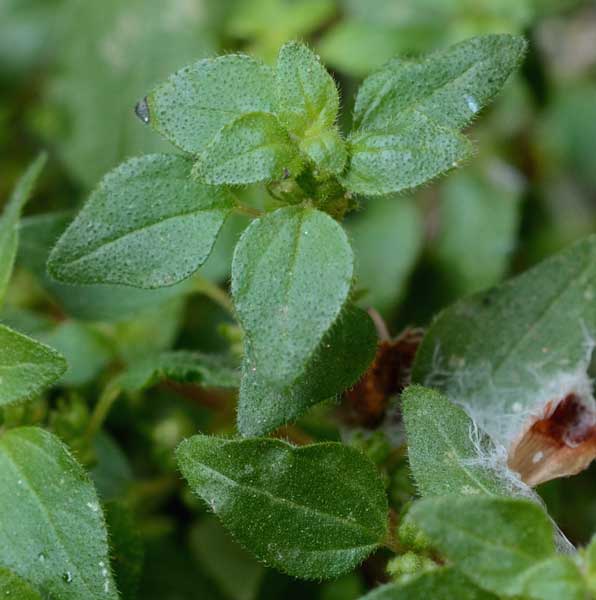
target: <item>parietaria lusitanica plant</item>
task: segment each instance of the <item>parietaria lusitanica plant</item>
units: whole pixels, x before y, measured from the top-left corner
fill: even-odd
[[[284,44],[273,67],[249,55],[233,54],[198,61],[176,72],[138,101],[136,115],[177,149],[171,153],[132,157],[106,175],[52,249],[46,266],[55,286],[103,285],[124,297],[135,290],[205,285],[195,274],[211,254],[225,220],[236,212],[252,219],[234,248],[230,304],[222,289],[205,289],[231,310],[239,327],[228,332],[231,351],[223,356],[190,350],[144,355],[108,380],[88,425],[87,438],[92,441],[117,400],[163,382],[238,391],[236,430],[223,437],[197,433],[179,444],[174,457],[186,484],[244,548],[264,564],[296,578],[322,580],[345,575],[374,555],[381,559],[390,582],[362,596],[368,600],[479,599],[583,600],[596,592],[596,544],[579,551],[566,540],[532,489],[538,484],[584,470],[596,456],[596,409],[589,372],[596,333],[596,236],[585,238],[506,284],[463,299],[437,316],[424,335],[410,332],[395,340],[381,339],[383,323],[358,305],[357,256],[342,222],[355,209],[367,211],[378,199],[418,187],[472,161],[475,147],[463,132],[506,84],[525,56],[526,42],[519,37],[503,34],[472,38],[418,60],[394,58],[364,80],[355,97],[351,130],[345,136],[338,123],[340,100],[337,85],[316,54],[299,41]],[[0,594],[22,599],[90,600],[126,597],[115,545],[125,516],[99,499],[93,482],[58,436],[37,427],[17,427],[0,434]],[[357,391],[372,395],[390,390],[399,397],[393,413],[392,443],[405,445],[419,499],[400,515],[389,509],[386,475],[368,453],[337,440],[309,443],[280,439],[311,408]],[[0,407],[21,405],[65,375],[66,363],[58,351],[0,324]],[[19,227],[19,216],[45,160],[42,156],[22,177],[0,221],[0,300],[10,279],[20,232],[31,237],[35,222]],[[252,202],[240,191],[258,183]],[[66,216],[50,225],[60,232]]]

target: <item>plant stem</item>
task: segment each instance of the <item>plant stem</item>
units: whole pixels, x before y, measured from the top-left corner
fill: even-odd
[[[104,389],[92,413],[85,435],[85,436],[90,442],[100,430],[115,401],[116,401],[121,392],[121,388],[111,380]]]

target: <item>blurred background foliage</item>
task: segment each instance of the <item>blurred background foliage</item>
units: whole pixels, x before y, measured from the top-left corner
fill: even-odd
[[[128,157],[155,151],[175,151],[134,117],[133,105],[157,82],[186,63],[223,52],[247,51],[272,63],[279,47],[289,39],[305,39],[319,52],[340,85],[343,101],[342,125],[349,126],[354,92],[362,78],[396,54],[414,56],[480,33],[522,32],[532,43],[524,68],[471,130],[479,151],[464,169],[406,196],[361,200],[361,209],[348,217],[346,224],[358,258],[358,303],[378,310],[395,336],[406,326],[425,326],[435,313],[461,296],[490,286],[527,268],[572,241],[596,230],[596,3],[579,0],[101,0],[0,0],[0,204],[6,199],[15,180],[42,147],[50,152],[50,162],[23,219],[17,271],[0,315],[2,321],[59,349],[71,364],[59,387],[29,406],[0,410],[0,427],[36,422],[50,428],[68,442],[91,472],[109,511],[119,584],[125,598],[141,597],[147,600],[307,598],[350,600],[384,576],[375,558],[358,572],[326,584],[300,583],[266,569],[242,551],[179,481],[171,452],[181,439],[199,430],[225,434],[234,428],[234,398],[229,394],[166,384],[126,396],[115,404],[106,429],[90,443],[86,435],[92,408],[114,374],[150,352],[178,348],[238,354],[241,340],[225,294],[233,245],[248,221],[234,216],[225,226],[214,253],[196,277],[170,288],[150,291],[112,286],[65,286],[45,275],[46,254],[75,211],[103,174]],[[296,442],[337,438],[362,447],[384,470],[393,507],[398,513],[413,494],[402,449],[393,448],[391,425],[373,432],[342,423],[333,405],[321,406],[283,434]],[[572,479],[549,483],[541,490],[554,516],[572,540],[584,544],[596,528],[595,469]],[[264,188],[241,191],[254,206],[268,202]]]

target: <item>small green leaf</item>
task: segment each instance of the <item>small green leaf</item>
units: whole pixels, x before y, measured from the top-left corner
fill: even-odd
[[[297,175],[301,169],[301,160],[298,154],[298,148],[274,115],[263,112],[254,112],[240,116],[217,133],[211,143],[205,148],[192,173],[199,179],[211,185],[228,184],[232,185],[256,183]]]
[[[353,273],[353,255],[346,235],[340,225],[327,215],[312,208],[285,207],[256,220],[245,231],[236,248],[232,270],[232,292],[239,319],[249,340],[252,357],[260,378],[278,386],[286,386],[303,374],[305,365],[317,349],[323,337],[338,317],[350,291]]]
[[[283,125],[292,133],[300,137],[308,137],[311,130],[318,131],[328,129],[334,125],[339,109],[339,94],[333,79],[315,54],[306,45],[295,42],[289,42],[282,47],[279,53],[276,68],[276,85],[277,113]]]
[[[320,170],[333,174],[338,174],[342,172],[345,166],[348,157],[346,144],[337,128],[333,127],[324,131],[319,132],[314,135],[305,136],[300,143],[300,149]]]
[[[504,34],[497,34],[472,38],[432,54],[421,60],[407,60],[396,58],[365,80],[358,92],[354,113],[354,126],[356,130],[376,131],[391,128],[397,116],[421,113],[435,124],[453,130],[460,130],[472,121],[483,107],[488,104],[504,85],[510,75],[518,66],[525,52],[526,44],[523,38]]]
[[[361,598],[362,600],[497,600],[496,596],[486,591],[480,589],[453,568],[442,568],[416,576],[400,583],[392,583],[379,587]]]
[[[583,580],[583,576],[573,558],[569,556],[556,556],[536,564],[525,576],[523,581],[520,585],[522,596],[536,600],[559,600],[563,598],[567,600],[585,600],[590,597],[586,584]]]
[[[212,59],[201,60],[176,72],[165,82],[155,88],[140,106],[147,111],[146,120],[151,126],[184,151],[196,155],[203,151],[221,129],[242,115],[254,112],[272,112],[275,106],[273,69],[254,59],[243,55],[227,55]]]
[[[110,570],[106,528],[101,508],[93,486],[88,477],[63,444],[52,434],[37,428],[12,429],[0,436],[0,512],[2,516],[3,537],[11,542],[0,544],[0,563],[34,585],[44,596],[64,600],[97,599],[116,600],[118,596]]]
[[[467,138],[453,129],[437,124],[422,113],[414,111],[409,113],[394,114],[392,122],[383,128],[375,130],[361,129],[351,134],[348,140],[351,158],[347,173],[343,180],[346,187],[353,192],[372,196],[398,192],[415,187],[457,166],[471,157],[473,149],[471,144]]]
[[[125,391],[135,391],[148,388],[165,379],[170,379],[180,382],[197,384],[207,387],[234,388],[239,386],[239,380],[238,373],[235,367],[227,357],[203,354],[198,352],[178,351],[172,351],[142,358],[131,365],[127,371],[119,378],[119,383]]]
[[[56,381],[66,370],[67,364],[63,357],[52,349],[30,338],[16,332],[0,324],[0,406],[25,401],[42,392],[47,387]]]
[[[86,321],[119,321],[136,317],[152,309],[163,305],[173,298],[189,292],[192,283],[188,280],[174,286],[150,290],[111,285],[87,285],[77,286],[59,283],[48,275],[46,267],[49,254],[56,241],[64,231],[72,219],[72,213],[64,211],[37,215],[22,219],[20,229],[20,241],[17,261],[36,276],[45,289],[69,316]]]
[[[472,146],[458,131],[468,124],[502,87],[510,74],[518,66],[525,49],[525,42],[520,38],[507,35],[493,35],[471,39],[421,60],[408,61],[395,59],[365,81],[358,92],[354,114],[354,130],[349,139],[352,158],[345,180],[346,186],[352,191],[369,195],[390,193],[417,186],[456,166],[471,156]]]
[[[408,513],[428,536],[436,547],[468,577],[477,584],[496,593],[511,596],[527,594],[537,582],[533,579],[535,570],[541,561],[555,559],[553,527],[543,510],[535,504],[522,500],[483,496],[469,497],[446,496],[423,499],[415,504]],[[548,596],[538,594],[530,597],[547,600]]]
[[[260,378],[258,364],[252,357],[251,346],[246,342],[243,374],[238,406],[238,429],[243,436],[264,435],[272,430],[297,418],[313,405],[335,396],[356,383],[374,359],[377,346],[377,332],[368,314],[357,308],[348,306],[324,337],[316,350],[304,367],[303,373],[289,384],[280,387]]]
[[[19,232],[18,227],[22,209],[28,200],[37,179],[46,162],[46,155],[42,154],[32,163],[17,183],[0,219],[0,306],[3,300],[12,272],[17,252]]]
[[[494,447],[488,436],[475,427],[469,416],[460,408],[436,391],[418,386],[410,386],[402,396],[403,416],[407,434],[409,462],[418,487],[422,495],[471,494],[510,495],[511,491],[510,486],[498,473],[482,463],[481,456],[494,455]]]
[[[0,597],[10,600],[41,600],[41,596],[24,580],[7,569],[0,567]]]
[[[208,257],[221,227],[232,206],[232,201],[227,192],[201,185],[190,178],[192,162],[174,155],[148,155],[143,157],[131,159],[107,175],[76,218],[57,243],[49,258],[48,267],[51,274],[58,280],[70,283],[111,283],[150,288],[173,285],[191,275]]]
[[[208,503],[238,541],[268,564],[296,577],[309,578],[328,578],[337,576],[355,567],[383,541],[387,532],[387,502],[382,482],[373,464],[356,450],[334,442],[296,448],[282,441],[270,439],[230,440],[198,435],[183,442],[177,450],[178,463],[191,488]]]
[[[578,242],[523,274],[494,289],[465,298],[440,314],[429,329],[417,354],[413,371],[413,381],[439,389],[451,400],[465,407],[480,427],[505,448],[509,448],[520,434],[529,416],[540,415],[548,403],[574,393],[589,405],[593,401],[587,375],[592,347],[591,340],[596,336],[596,235]]]

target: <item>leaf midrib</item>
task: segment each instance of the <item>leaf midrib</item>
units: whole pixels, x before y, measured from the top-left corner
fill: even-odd
[[[273,503],[292,508],[298,511],[304,511],[320,518],[329,520],[367,537],[377,538],[377,535],[358,523],[353,522],[333,514],[323,512],[318,509],[305,505],[299,504],[288,499],[276,496],[269,492],[253,486],[241,483],[202,462],[200,465],[211,474],[219,478],[228,484],[254,493],[254,494],[263,496],[268,499]],[[363,545],[371,545],[375,546],[379,544],[377,540]]]

